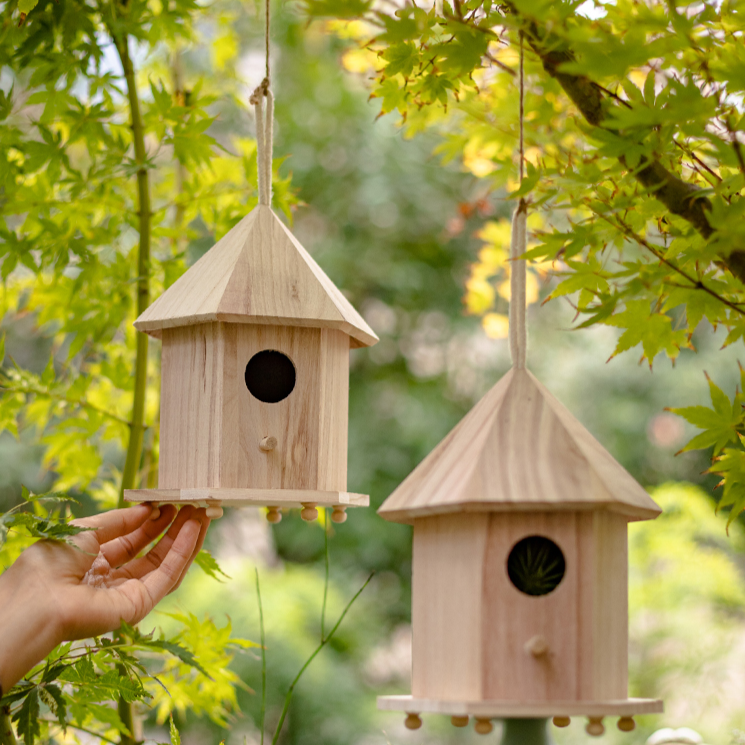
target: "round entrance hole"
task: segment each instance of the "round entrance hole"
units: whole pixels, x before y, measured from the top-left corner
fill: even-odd
[[[563,553],[557,544],[548,538],[534,534],[521,540],[512,548],[507,561],[507,566],[509,578],[513,585],[520,591],[528,595],[535,596],[547,595],[557,588],[563,579],[566,568],[565,559]]]
[[[276,403],[286,398],[294,389],[296,381],[296,371],[293,362],[283,353],[273,350],[264,350],[254,355],[247,364],[245,372],[245,383],[250,393],[259,400],[266,403]]]

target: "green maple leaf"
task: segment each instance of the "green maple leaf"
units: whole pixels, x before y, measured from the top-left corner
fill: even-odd
[[[680,452],[684,452],[712,447],[715,457],[730,443],[738,441],[739,431],[743,426],[744,422],[742,394],[738,393],[731,403],[727,396],[712,380],[708,379],[712,404],[711,408],[704,406],[696,406],[668,409],[673,413],[677,414],[696,427],[705,430],[693,438]]]
[[[197,555],[194,562],[209,576],[218,581],[222,582],[221,576],[230,579],[229,575],[224,572],[209,551],[202,549]]]
[[[657,354],[663,351],[674,360],[679,354],[681,347],[690,347],[690,343],[684,330],[673,330],[671,318],[662,313],[652,311],[646,299],[627,301],[625,310],[612,316],[604,321],[605,324],[625,329],[619,340],[611,358],[640,344],[643,349],[643,359],[648,359],[650,367]]]
[[[732,507],[727,522],[727,529],[745,508],[745,450],[734,448],[726,448],[720,456],[714,458],[714,464],[707,472],[722,476],[722,480],[717,487],[723,487],[723,495],[717,506],[717,510],[726,507]],[[740,445],[745,445],[745,438],[739,436]]]
[[[40,712],[38,689],[34,687],[29,693],[18,712],[14,718],[17,724],[17,729],[18,733],[23,739],[25,745],[32,745],[40,734],[39,710]]]

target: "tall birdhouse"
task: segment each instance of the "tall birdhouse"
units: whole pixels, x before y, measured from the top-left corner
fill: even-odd
[[[491,731],[491,718],[553,718],[557,726],[567,726],[570,716],[589,716],[588,733],[602,734],[604,716],[619,715],[619,729],[633,729],[633,714],[662,712],[662,701],[628,698],[627,522],[654,518],[662,511],[645,491],[544,386],[526,369],[512,368],[381,506],[379,513],[387,520],[413,524],[413,647],[412,696],[381,696],[379,708],[408,712],[407,726],[417,728],[422,712],[448,713],[456,726],[464,726],[474,716],[478,733]]]
[[[368,496],[347,493],[347,457],[349,348],[373,345],[378,337],[269,207],[260,204],[203,256],[137,319],[135,328],[162,340],[159,488],[127,491],[126,497],[132,501],[244,504],[269,506],[269,521],[278,521],[281,507],[303,507],[303,518],[314,519],[317,505],[334,506],[334,520],[344,521],[346,506],[367,506]]]

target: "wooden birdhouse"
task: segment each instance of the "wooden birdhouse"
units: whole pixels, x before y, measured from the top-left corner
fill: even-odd
[[[627,522],[654,518],[662,511],[646,492],[528,370],[512,368],[381,506],[379,513],[387,520],[413,524],[413,639],[412,696],[381,696],[379,708],[408,712],[407,726],[417,728],[422,712],[448,713],[458,727],[475,717],[477,732],[491,731],[491,718],[554,718],[555,725],[566,726],[573,715],[589,717],[588,733],[601,734],[603,716],[618,715],[621,730],[633,729],[633,714],[662,711],[662,701],[628,698]]]
[[[135,322],[136,328],[162,340],[159,488],[127,491],[130,501],[244,504],[269,506],[269,521],[280,520],[280,507],[303,507],[303,518],[314,519],[317,505],[334,506],[334,520],[344,521],[346,506],[367,506],[368,496],[347,493],[347,443],[349,348],[373,345],[378,337],[269,207],[261,204],[243,219],[150,306]]]

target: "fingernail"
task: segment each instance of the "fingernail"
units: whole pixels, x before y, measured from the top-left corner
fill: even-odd
[[[150,516],[150,520],[154,521],[158,519],[162,513],[158,505],[154,506],[153,510]]]

